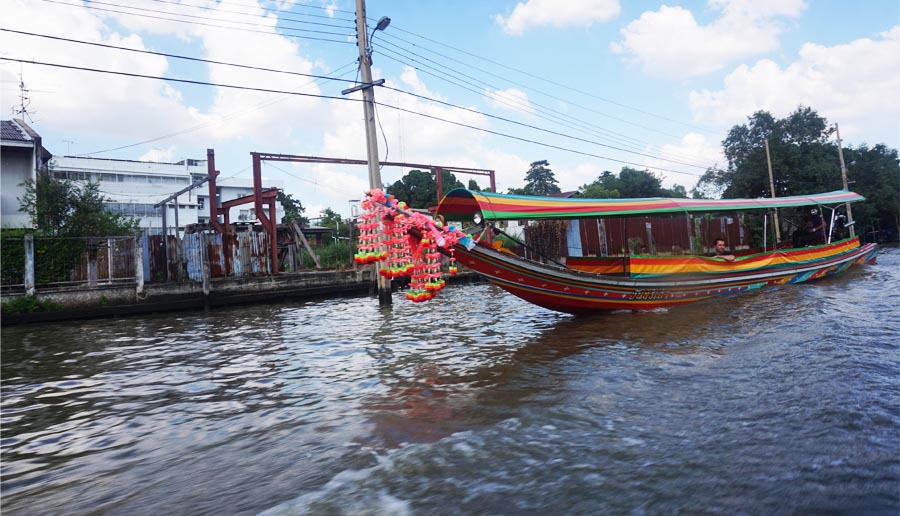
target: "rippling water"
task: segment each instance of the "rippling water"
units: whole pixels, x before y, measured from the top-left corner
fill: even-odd
[[[432,303],[412,304],[398,297],[391,309],[367,297],[2,329],[2,508],[4,515],[179,514],[897,514],[900,509],[900,250],[891,247],[880,254],[879,264],[815,283],[781,287],[662,312],[575,318],[533,307],[489,285],[453,286]]]

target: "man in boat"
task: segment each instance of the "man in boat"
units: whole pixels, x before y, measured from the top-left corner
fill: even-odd
[[[805,227],[797,230],[793,233],[792,238],[793,247],[803,247],[813,245],[821,244],[825,242],[825,222],[822,216],[819,214],[817,209],[812,208],[806,218]]]
[[[735,260],[735,256],[732,254],[727,254],[725,240],[721,238],[717,238],[715,241],[714,252],[714,257],[717,258],[722,259],[729,262],[733,262]]]

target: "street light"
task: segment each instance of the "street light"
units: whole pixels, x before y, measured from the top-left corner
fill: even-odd
[[[383,31],[390,25],[391,19],[386,16],[382,16],[378,21],[376,25],[372,30],[367,42],[367,46],[366,50],[368,63],[371,65],[372,63],[372,55],[373,51],[372,46],[372,41],[374,37],[376,31]]]

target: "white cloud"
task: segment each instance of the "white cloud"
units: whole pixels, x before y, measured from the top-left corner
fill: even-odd
[[[684,186],[689,190],[693,187],[706,168],[716,165],[723,166],[725,161],[720,144],[716,141],[711,141],[701,134],[689,132],[676,144],[663,144],[657,153],[663,159],[653,159],[646,164],[651,167],[658,167],[668,170],[656,172],[663,178],[663,187],[670,188],[677,184]]]
[[[146,161],[160,163],[170,163],[175,161],[177,148],[174,146],[170,146],[165,149],[154,148],[138,157],[138,161]]]
[[[491,100],[491,104],[496,108],[530,115],[534,115],[534,110],[525,92],[514,88],[499,90],[485,89],[485,95]]]
[[[441,100],[446,100],[446,99],[429,90],[418,76],[416,69],[410,66],[404,65],[400,78],[402,82],[410,87],[413,93],[424,96]]]
[[[658,11],[648,11],[621,30],[622,40],[611,44],[611,51],[625,55],[627,59],[640,65],[645,72],[654,75],[673,78],[681,78],[706,74],[720,69],[729,62],[774,50],[780,45],[778,37],[785,29],[779,18],[798,18],[805,7],[804,0],[768,0],[764,1],[744,0],[711,0],[709,4],[712,9],[721,10],[721,16],[708,25],[700,25],[691,11],[678,6],[672,7],[662,5]]]
[[[589,27],[595,23],[608,21],[618,16],[620,9],[618,0],[569,0],[562,2],[554,0],[529,0],[524,3],[518,3],[511,14],[507,18],[499,14],[495,15],[495,21],[503,28],[504,32],[513,35],[520,35],[529,28],[550,25],[557,28],[566,27]]]
[[[865,38],[830,47],[808,43],[801,48],[798,60],[783,69],[771,60],[761,60],[752,66],[741,65],[725,78],[723,88],[717,91],[704,90],[690,92],[690,106],[697,121],[723,127],[744,122],[754,111],[767,110],[777,117],[783,117],[801,105],[809,106],[832,122],[839,122],[844,140],[867,139],[869,144],[886,143],[897,148],[900,138],[900,68],[900,26],[896,26],[874,39]]]

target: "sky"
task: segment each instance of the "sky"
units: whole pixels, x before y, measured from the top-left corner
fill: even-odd
[[[444,2],[369,0],[366,5],[370,32],[383,15],[392,23],[372,38],[372,77],[386,82],[375,90],[380,160],[495,170],[498,191],[522,187],[530,162],[548,160],[562,191],[576,190],[607,170],[618,173],[623,166],[652,170],[668,188],[678,184],[690,190],[708,167],[725,165],[720,146],[730,128],[762,109],[780,118],[805,105],[839,126],[845,146],[900,145],[900,3],[894,0],[856,2],[785,0],[634,1],[604,0],[459,0]],[[366,159],[366,141],[360,93],[341,95],[359,79],[353,0],[224,0],[0,0],[0,117],[25,117],[53,154],[165,162],[204,158],[211,147],[223,177],[251,177],[251,152]],[[264,163],[262,176],[283,181],[286,192],[302,202],[311,218],[327,207],[349,217],[351,202],[370,188],[366,166]],[[388,185],[401,178],[409,168],[382,167],[382,181]],[[213,83],[204,85],[127,76],[122,73]],[[113,74],[28,63],[19,60],[118,72]],[[14,115],[22,106],[20,82],[28,93],[27,115]],[[465,184],[470,178],[486,189],[485,177],[456,175]],[[100,47],[58,38],[122,47]]]

